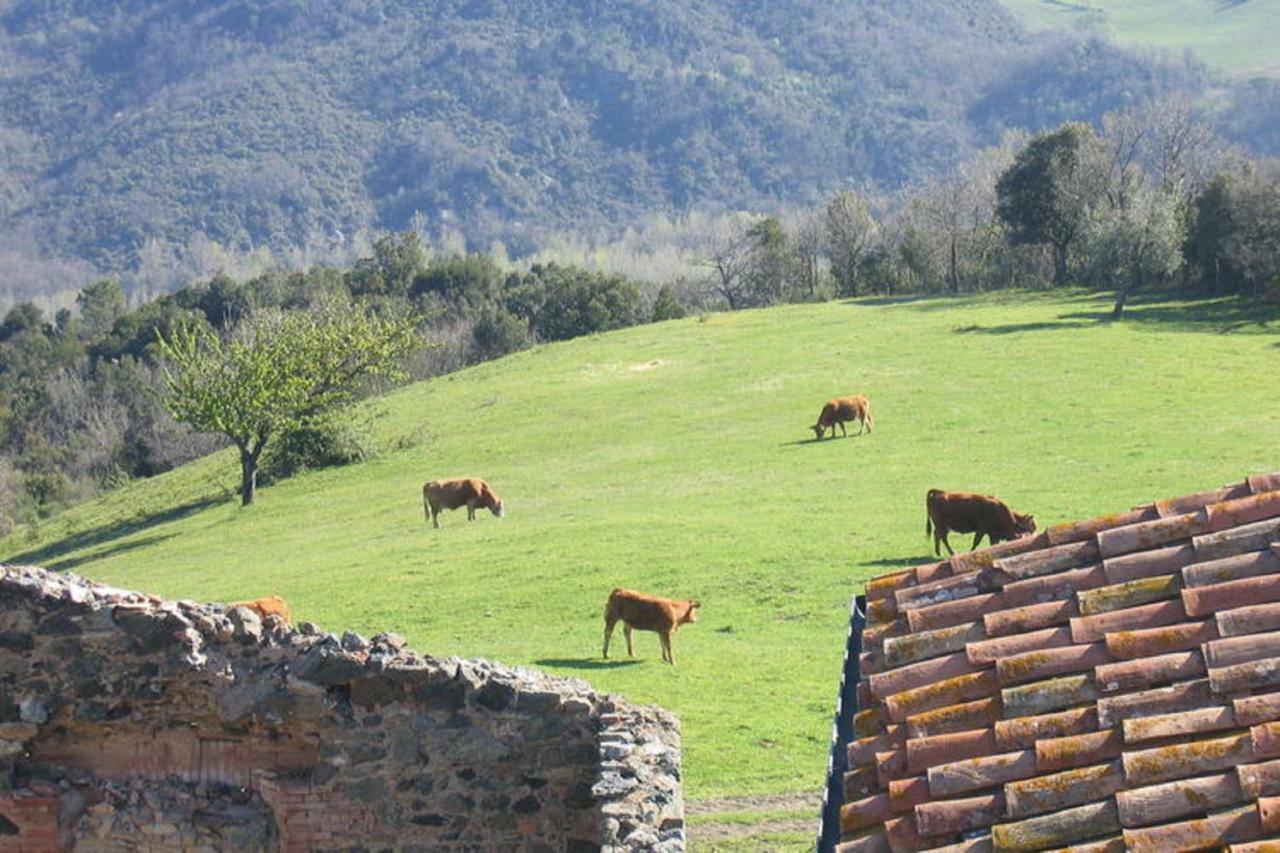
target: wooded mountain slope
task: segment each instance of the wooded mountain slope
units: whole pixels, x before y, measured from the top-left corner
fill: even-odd
[[[1174,89],[1200,90],[1200,72],[1185,64],[1155,62],[1098,42],[1027,34],[996,0],[931,3],[920,0],[797,0],[786,5],[749,0],[623,0],[606,6],[558,0],[441,0],[419,3],[366,0],[329,8],[294,0],[194,2],[190,0],[51,0],[4,4],[0,14],[0,254],[7,262],[0,292],[17,299],[82,282],[90,271],[156,287],[182,283],[183,260],[210,251],[270,250],[299,263],[345,256],[360,229],[460,230],[475,248],[500,238],[517,253],[536,247],[550,231],[617,229],[646,213],[810,203],[865,179],[892,186],[952,163],[1009,127],[1041,129],[1068,119],[1087,119]]]

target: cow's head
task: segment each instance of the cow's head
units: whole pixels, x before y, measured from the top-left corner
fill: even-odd
[[[823,426],[819,423],[811,426],[811,428],[814,432],[817,439],[822,439],[825,430]]]
[[[1037,528],[1033,515],[1014,512],[1015,530],[1020,534],[1030,534],[1035,532]]]
[[[688,606],[684,614],[681,619],[681,623],[692,623],[696,622],[696,610],[701,606],[700,602],[696,600],[687,602]]]
[[[502,499],[495,498],[494,501],[490,507],[492,514],[498,517],[503,517],[505,513],[504,505]]]

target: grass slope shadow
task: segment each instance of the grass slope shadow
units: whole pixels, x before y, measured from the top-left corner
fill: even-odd
[[[101,546],[127,536],[187,517],[225,501],[227,497],[219,495],[200,498],[159,512],[117,521],[81,532],[35,549],[4,557],[0,562],[15,564],[37,565],[53,571],[63,571],[88,561],[146,546],[172,537],[157,535],[71,558],[59,559],[76,552]]]

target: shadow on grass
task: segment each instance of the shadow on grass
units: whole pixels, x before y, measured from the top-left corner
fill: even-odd
[[[1047,321],[989,325],[979,323],[955,328],[957,334],[975,333],[997,335],[1025,332],[1088,327],[1104,323],[1117,322],[1136,327],[1147,327],[1165,330],[1221,333],[1280,334],[1280,330],[1271,325],[1280,321],[1280,304],[1246,297],[1232,297],[1197,300],[1138,302],[1127,305],[1120,321],[1113,320],[1111,299],[1106,294],[1094,294],[1090,299],[1098,303],[1098,310],[1079,310],[1057,315],[1055,320]]]
[[[924,564],[934,563],[938,562],[941,558],[925,554],[924,556],[901,558],[885,558],[878,560],[864,562],[860,565],[871,567],[884,568],[908,568]]]
[[[640,659],[606,660],[598,658],[546,658],[534,660],[535,665],[578,670],[599,670],[623,668],[641,663]]]
[[[778,446],[783,447],[793,447],[817,445],[827,443],[831,443],[833,436],[827,436],[826,438],[820,439],[813,437],[805,439],[798,439],[793,441],[780,443]],[[834,438],[845,439],[853,439],[863,437],[863,435],[856,433],[851,433],[845,436],[837,436]]]
[[[103,557],[136,549],[171,537],[167,536],[153,536],[137,542],[120,543],[113,547],[74,557],[67,557],[72,553],[108,543],[126,536],[184,518],[222,502],[227,499],[221,495],[202,498],[153,514],[115,522],[85,531],[31,550],[7,556],[1,562],[42,566],[51,570],[61,571]]]

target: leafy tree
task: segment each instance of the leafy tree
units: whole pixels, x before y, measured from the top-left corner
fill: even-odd
[[[1090,126],[1079,123],[1068,123],[1057,130],[1036,136],[1016,155],[1013,163],[1000,177],[997,183],[997,213],[1010,229],[1010,239],[1016,244],[1048,244],[1053,250],[1055,285],[1066,285],[1068,278],[1069,252],[1084,228],[1097,188],[1097,173],[1092,168],[1097,139]]]
[[[842,296],[858,296],[863,264],[875,230],[876,224],[863,197],[851,191],[846,191],[835,197],[827,206],[825,212],[826,237],[831,259],[832,274],[835,280],[837,293]]]
[[[409,293],[415,279],[426,265],[426,251],[417,232],[407,231],[401,233],[384,235],[375,242],[372,256],[358,261],[348,278],[348,288],[353,295],[405,295]]]
[[[1152,279],[1170,275],[1179,268],[1182,258],[1180,249],[1184,239],[1177,195],[1171,190],[1139,188],[1130,191],[1128,203],[1122,208],[1098,208],[1084,231],[1083,238],[1090,261],[1108,272],[1118,286],[1111,318],[1120,319],[1128,298]]]
[[[200,323],[179,326],[170,337],[158,336],[159,353],[169,362],[165,372],[167,404],[174,417],[200,431],[224,434],[240,453],[242,506],[254,502],[260,459],[272,437],[300,427],[352,400],[366,379],[374,377],[397,378],[402,374],[399,360],[421,344],[414,319],[385,317],[334,305],[317,312],[260,313],[252,315],[234,334],[222,339]]]
[[[81,332],[85,339],[91,341],[100,339],[110,331],[118,318],[127,312],[127,303],[123,289],[117,281],[105,279],[83,288],[76,298],[76,304],[80,314]]]
[[[666,320],[683,318],[686,312],[676,296],[674,288],[669,284],[664,284],[658,290],[653,307],[651,317],[651,322],[660,322]]]

